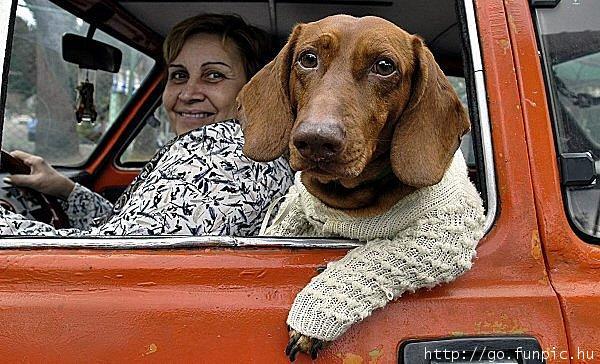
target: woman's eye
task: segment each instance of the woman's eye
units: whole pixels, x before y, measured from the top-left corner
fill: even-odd
[[[210,80],[220,80],[224,78],[225,78],[224,74],[220,72],[210,72],[205,76]]]
[[[187,73],[179,71],[175,71],[170,73],[169,78],[171,80],[179,81],[181,80],[185,80],[187,77]]]
[[[393,61],[390,60],[386,58],[382,59],[380,59],[375,62],[372,67],[371,71],[376,74],[382,76],[388,76],[392,74],[396,71],[396,66]]]
[[[298,62],[300,66],[306,69],[313,69],[317,67],[318,65],[318,58],[314,53],[310,52],[305,52],[299,57]]]

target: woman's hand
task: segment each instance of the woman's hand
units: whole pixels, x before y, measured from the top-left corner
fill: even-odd
[[[35,190],[47,195],[54,196],[66,200],[75,186],[75,183],[65,176],[58,172],[41,157],[17,150],[9,153],[14,157],[23,161],[26,165],[30,167],[31,171],[29,175],[12,175],[6,178],[4,181],[20,187],[27,187]]]

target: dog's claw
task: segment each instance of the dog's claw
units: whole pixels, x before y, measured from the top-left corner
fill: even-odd
[[[300,334],[297,332],[293,330],[289,330],[289,326],[288,325],[289,335],[290,333],[290,338],[286,347],[285,352],[286,356],[290,356],[291,358],[290,354],[292,350],[296,345],[299,338],[300,338]]]
[[[301,350],[300,349],[298,345],[295,345],[291,350],[289,356],[290,361],[293,362],[295,361],[297,353]]]
[[[310,355],[313,360],[317,358],[319,352],[322,348],[324,343],[320,340],[316,339],[303,335],[296,331],[288,327],[289,333],[290,338],[285,350],[286,356],[288,356],[291,362],[294,362],[296,358],[298,352],[302,352]]]
[[[323,345],[323,342],[319,340],[316,340],[316,341],[312,346],[310,350],[310,355],[313,360],[317,359],[318,355],[319,352]]]

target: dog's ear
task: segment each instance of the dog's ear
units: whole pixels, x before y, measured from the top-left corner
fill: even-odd
[[[396,124],[392,141],[390,158],[393,171],[397,178],[405,184],[415,187],[422,187],[436,184],[441,180],[452,159],[455,152],[459,146],[461,137],[469,130],[469,121],[465,110],[448,80],[435,61],[433,56],[417,36],[413,40],[413,48],[415,56],[415,69],[412,79],[412,89],[409,101]]]
[[[295,45],[301,31],[302,24],[295,27],[286,44],[274,59],[262,69],[243,87],[238,96],[238,117],[242,122],[245,141],[243,149],[243,153],[250,158],[257,161],[271,161],[281,156],[287,149],[294,117],[290,97],[289,77],[293,61]]]

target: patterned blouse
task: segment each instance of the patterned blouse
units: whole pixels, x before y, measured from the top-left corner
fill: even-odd
[[[179,136],[160,149],[146,165],[113,206],[102,197],[79,185],[75,187],[65,204],[65,210],[73,227],[68,229],[55,229],[47,224],[27,219],[21,215],[10,212],[0,207],[0,235],[71,236],[108,235],[215,235],[248,236],[257,234],[266,211],[273,200],[285,194],[293,182],[293,174],[287,162],[282,158],[268,163],[253,162],[242,154],[243,138],[240,125],[234,119],[199,128]]]

